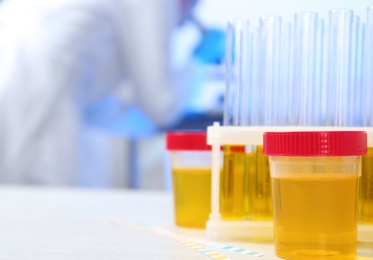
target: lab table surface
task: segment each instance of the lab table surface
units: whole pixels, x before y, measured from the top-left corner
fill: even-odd
[[[223,243],[211,243],[206,240],[204,230],[181,228],[174,226],[172,193],[163,191],[127,190],[113,189],[71,188],[55,188],[39,186],[0,186],[0,259],[132,259],[174,260],[183,259],[252,259],[278,259],[274,253],[273,245],[269,244],[238,242],[225,242],[224,245],[232,247],[222,247]],[[258,255],[249,255],[241,252],[254,252]],[[234,248],[240,250],[228,250]]]

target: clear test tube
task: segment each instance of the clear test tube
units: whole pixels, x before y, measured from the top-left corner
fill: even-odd
[[[264,103],[265,93],[260,87],[259,80],[260,69],[259,63],[260,65],[260,40],[259,42],[260,36],[260,27],[256,26],[252,28],[251,35],[251,41],[250,39],[251,47],[251,51],[250,49],[252,59],[251,59],[250,82],[252,88],[250,88],[251,93],[251,97],[250,99],[251,103],[250,108],[250,121],[249,126],[258,126],[263,125],[264,111],[263,112],[264,107],[262,104]]]
[[[244,126],[249,124],[249,96],[250,92],[249,87],[249,67],[250,56],[249,47],[250,32],[249,29],[249,21],[239,19],[229,21],[227,25],[226,60],[226,92],[225,96],[224,125],[227,126]]]
[[[365,35],[365,44],[364,67],[364,81],[363,98],[364,96],[363,103],[363,126],[373,126],[373,101],[372,103],[373,97],[373,88],[372,90],[373,82],[373,72],[372,74],[373,68],[373,6],[369,6],[367,9],[367,15]]]
[[[278,100],[279,90],[280,53],[281,41],[280,43],[281,35],[281,17],[277,16],[261,16],[260,20],[259,52],[259,86],[264,96],[264,102],[261,104],[264,105],[264,120],[263,125],[278,125],[278,107],[281,102]]]
[[[317,88],[321,87],[315,84],[317,47],[317,38],[318,16],[316,12],[299,12],[295,14],[294,27],[294,41],[293,49],[294,53],[293,60],[293,92],[292,101],[294,105],[291,112],[292,124],[297,125],[308,126],[312,125],[315,112],[314,108],[316,107],[314,103],[320,101],[315,99],[318,97],[314,94],[318,92]]]
[[[327,124],[331,126],[347,126],[347,111],[352,108],[348,106],[347,97],[348,99],[351,73],[351,68],[350,64],[351,58],[351,47],[352,27],[354,15],[352,10],[346,9],[336,9],[330,11],[329,19],[328,58],[328,82],[327,86],[328,90],[327,97]]]
[[[315,68],[315,84],[317,87],[314,92],[313,117],[311,121],[311,126],[321,126],[323,122],[323,115],[325,115],[324,108],[325,101],[324,99],[326,95],[324,94],[326,83],[325,78],[327,65],[326,67],[325,63],[326,59],[325,51],[326,41],[325,24],[324,20],[319,18],[318,22],[317,35],[316,47]]]
[[[251,104],[250,99],[253,99],[250,82],[251,68],[250,63],[251,59],[250,32],[250,26],[247,20],[239,19],[229,21],[227,26],[226,59],[226,92],[225,99],[224,126],[248,126],[250,121],[249,114],[249,109]],[[248,173],[245,162],[246,158],[246,149],[245,145],[238,145],[224,144],[223,163],[220,176],[220,203],[219,205],[222,218],[226,220],[231,219],[241,220],[245,218],[246,212],[245,201],[246,203],[246,181]]]
[[[290,105],[291,101],[290,94],[291,96],[291,82],[292,72],[291,68],[292,64],[292,28],[292,24],[284,20],[282,24],[281,38],[280,67],[280,81],[279,86],[280,90],[278,96],[279,101],[278,106],[278,120],[277,122],[279,126],[289,125],[289,119],[291,107]]]
[[[358,15],[354,15],[352,24],[351,39],[351,56],[349,64],[350,64],[350,68],[351,72],[350,79],[347,96],[347,111],[346,126],[356,126],[357,121],[359,117],[359,109],[361,106],[361,84],[359,84],[358,75],[358,70],[357,72],[358,67],[360,48],[361,37],[360,26],[360,19]]]
[[[357,95],[358,100],[355,100],[354,107],[354,113],[353,126],[363,126],[363,116],[364,100],[363,102],[364,96],[364,74],[365,42],[365,38],[366,28],[365,23],[361,22],[359,28],[360,39],[359,40],[357,50],[357,54],[356,77],[356,82],[357,88],[359,92]]]
[[[358,232],[358,241],[370,246],[367,248],[371,252],[373,237],[373,170],[373,138],[369,138],[373,135],[369,135],[371,131],[368,130],[368,155],[363,157],[361,184],[361,191],[359,205],[359,222],[360,224]],[[371,129],[373,125],[373,72],[373,6],[369,6],[367,9],[367,15],[365,33],[364,64],[363,62],[364,69],[363,100],[363,125],[367,126]]]

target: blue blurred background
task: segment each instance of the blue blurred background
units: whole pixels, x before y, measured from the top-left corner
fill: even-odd
[[[367,0],[352,1],[348,0],[317,0],[313,1],[297,0],[285,0],[281,1],[269,0],[258,1],[248,0],[199,0],[186,21],[170,34],[170,65],[173,70],[182,72],[186,66],[192,72],[188,78],[179,78],[174,84],[184,83],[190,93],[185,97],[186,105],[179,117],[170,124],[157,124],[149,116],[153,111],[149,108],[145,111],[129,102],[124,104],[122,100],[130,100],[134,94],[126,87],[129,83],[124,80],[118,90],[101,98],[99,102],[89,102],[81,116],[84,121],[84,137],[79,141],[81,158],[84,162],[79,173],[78,180],[75,184],[88,187],[170,189],[171,185],[168,158],[164,142],[164,135],[166,131],[204,130],[215,121],[222,122],[224,106],[225,82],[224,56],[225,52],[225,29],[228,19],[245,18],[256,25],[260,16],[269,14],[282,16],[284,20],[292,21],[295,12],[307,10],[318,12],[320,17],[327,18],[329,10],[336,8],[351,8],[360,18],[365,19],[366,7],[373,3]],[[8,34],[0,34],[0,48],[26,44],[22,37],[39,40],[41,35],[46,35],[46,41],[50,42],[48,34],[35,24],[28,21],[28,15],[32,13],[37,16],[41,6],[49,1],[41,0],[24,1],[20,0],[5,0],[0,3],[0,29],[9,26]],[[57,179],[43,182],[42,176],[49,178],[48,171],[41,167],[42,177],[19,179],[21,183],[42,184],[65,184]],[[115,74],[116,70],[109,70],[103,65],[98,64],[98,70],[88,72],[83,80],[88,86],[97,73]],[[103,25],[100,32],[94,40],[100,43],[103,49],[95,49],[96,54],[102,50],[105,54],[106,40],[111,31]],[[26,57],[15,55],[23,65],[30,61],[31,67],[36,62],[40,62],[44,57],[38,53],[32,53]],[[4,55],[0,61],[0,65],[4,65],[3,77],[12,65],[11,56]],[[56,134],[56,127],[49,131],[41,127],[31,138],[37,137],[42,132]],[[8,152],[4,147],[7,132],[0,132],[3,150],[2,155]],[[53,170],[61,167],[54,165],[49,153],[43,160],[48,162]],[[59,16],[52,12],[42,21],[49,22]],[[21,41],[13,43],[9,39],[19,32]],[[17,126],[21,135],[28,130],[22,120],[21,127]],[[130,12],[122,17],[133,15],[141,24],[141,15]],[[35,26],[40,34],[30,34],[28,29]],[[150,5],[136,11],[140,13],[151,11]],[[0,175],[1,179],[13,183],[18,181]],[[34,79],[31,71],[28,67],[25,72],[30,79]],[[119,53],[111,53],[109,48],[110,57],[115,60]],[[61,0],[57,2],[63,6],[63,2],[79,3],[69,0]],[[141,103],[148,105],[153,101],[145,98]],[[141,76],[141,64],[134,72]],[[14,122],[8,116],[1,114],[10,123]],[[23,92],[22,100],[27,100],[27,92]],[[2,175],[12,175],[4,168]],[[60,26],[50,25],[53,32]],[[3,6],[10,6],[9,10],[2,10]],[[43,100],[46,100],[46,92],[42,92]],[[28,145],[20,144],[20,151]],[[61,62],[69,61],[66,57],[62,57]],[[10,15],[13,10],[20,16]],[[39,51],[36,40],[33,46]],[[0,84],[7,81],[0,77]],[[30,162],[25,162],[25,168],[29,167]],[[4,98],[0,104],[7,104]],[[163,121],[162,114],[157,120]],[[64,44],[64,39],[56,44]],[[77,61],[85,56],[77,56]],[[56,151],[53,145],[50,151]],[[78,12],[73,14],[80,18]],[[9,134],[14,132],[10,127]],[[6,162],[0,161],[0,166]],[[26,111],[31,107],[25,106]],[[144,36],[151,32],[144,32]],[[84,39],[88,42],[92,39]]]

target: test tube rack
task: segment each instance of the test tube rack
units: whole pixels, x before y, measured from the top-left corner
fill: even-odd
[[[244,240],[269,241],[273,241],[273,221],[235,220],[223,220],[220,211],[220,173],[222,165],[221,147],[225,145],[263,145],[263,133],[268,132],[307,131],[357,131],[366,131],[368,135],[368,147],[373,147],[373,127],[327,127],[287,126],[221,126],[217,121],[212,126],[207,127],[207,144],[211,145],[212,149],[211,175],[211,213],[206,224],[206,234],[208,239],[215,241]],[[360,225],[358,231],[358,240],[366,242],[373,243],[373,226],[364,225]]]

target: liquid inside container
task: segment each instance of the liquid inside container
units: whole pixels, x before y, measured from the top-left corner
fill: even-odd
[[[273,186],[274,220],[275,246],[276,256],[287,259],[355,259],[357,246],[357,231],[359,185],[361,177],[361,156],[366,153],[367,143],[365,132],[342,131],[336,132],[300,132],[278,133],[266,133],[264,137],[265,154],[270,155],[270,168]]]

